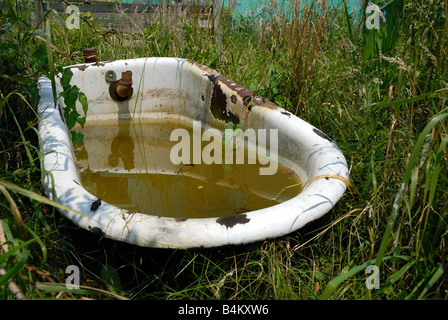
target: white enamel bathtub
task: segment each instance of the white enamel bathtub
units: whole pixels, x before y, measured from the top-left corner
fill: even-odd
[[[280,161],[300,172],[301,178],[308,182],[300,194],[289,200],[268,208],[225,217],[181,219],[153,216],[146,214],[128,212],[105,202],[95,211],[91,211],[91,205],[100,196],[89,193],[82,186],[69,133],[62,117],[64,105],[62,99],[54,106],[50,79],[43,77],[39,80],[40,99],[37,111],[41,120],[38,128],[44,154],[43,168],[47,174],[43,182],[47,196],[86,215],[81,215],[72,211],[61,210],[61,213],[80,227],[113,239],[141,246],[171,248],[211,247],[242,244],[281,236],[292,232],[321,217],[332,209],[344,194],[349,176],[346,160],[334,142],[318,129],[281,108],[207,67],[185,59],[175,58],[142,58],[130,60],[84,64],[69,66],[74,73],[70,85],[76,85],[86,94],[89,105],[87,121],[124,118],[145,118],[162,117],[183,119],[191,122],[198,121],[214,128],[223,129],[228,121],[243,123],[247,128],[260,129],[278,129],[278,148]],[[132,71],[134,92],[130,100],[123,102],[113,101],[108,92],[109,84],[106,80],[106,72],[113,71],[119,76],[127,70]],[[328,178],[312,179],[323,176]]]

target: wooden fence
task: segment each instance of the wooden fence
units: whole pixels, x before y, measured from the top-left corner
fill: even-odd
[[[37,21],[41,21],[45,13],[51,9],[61,14],[61,18],[66,20],[70,16],[74,17],[79,13],[79,23],[86,23],[87,20],[92,18],[98,22],[101,28],[109,30],[113,29],[122,32],[137,32],[141,31],[152,23],[158,22],[168,25],[173,24],[181,19],[197,19],[202,27],[212,27],[216,26],[215,20],[218,20],[215,14],[220,12],[220,0],[181,0],[169,1],[165,0],[155,1],[154,0],[140,1],[140,3],[128,3],[88,0],[67,1],[65,0],[35,0],[35,7],[37,14]]]

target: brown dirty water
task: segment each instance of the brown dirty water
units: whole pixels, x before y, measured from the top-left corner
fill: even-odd
[[[269,207],[292,198],[301,192],[302,188],[299,176],[291,169],[278,162],[275,175],[260,175],[259,168],[268,167],[270,163],[262,165],[257,159],[256,164],[250,164],[247,157],[248,153],[246,148],[244,164],[225,164],[225,159],[219,163],[205,164],[203,160],[194,165],[192,160],[188,163],[174,164],[170,156],[172,148],[179,144],[181,140],[170,141],[171,132],[176,129],[185,129],[193,138],[193,125],[186,121],[170,119],[124,119],[111,121],[88,121],[82,130],[78,128],[84,135],[84,143],[74,145],[76,160],[80,171],[81,181],[86,190],[105,201],[127,211],[180,219],[197,218],[222,217]],[[193,159],[193,147],[195,143],[192,138],[190,142],[190,160]],[[201,148],[205,147],[211,142],[202,140]],[[175,153],[179,155],[186,150]]]

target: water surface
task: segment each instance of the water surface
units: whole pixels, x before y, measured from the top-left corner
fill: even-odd
[[[179,120],[136,119],[109,121],[88,121],[82,131],[84,135],[84,142],[75,146],[75,153],[83,186],[90,192],[104,201],[129,211],[167,217],[188,218],[222,217],[269,207],[293,197],[301,192],[301,181],[294,171],[278,162],[278,171],[273,175],[259,175],[259,168],[269,166],[258,163],[250,164],[246,160],[244,164],[221,164],[194,164],[190,163],[175,165],[170,158],[170,151],[179,141],[170,141],[170,134],[175,129],[182,128],[191,133],[193,129],[190,123]],[[202,148],[210,142],[202,141]]]

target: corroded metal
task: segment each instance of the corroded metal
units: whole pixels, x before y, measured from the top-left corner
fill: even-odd
[[[83,50],[84,60],[85,58],[85,63],[89,63],[96,62],[96,52],[95,48],[87,48]]]

